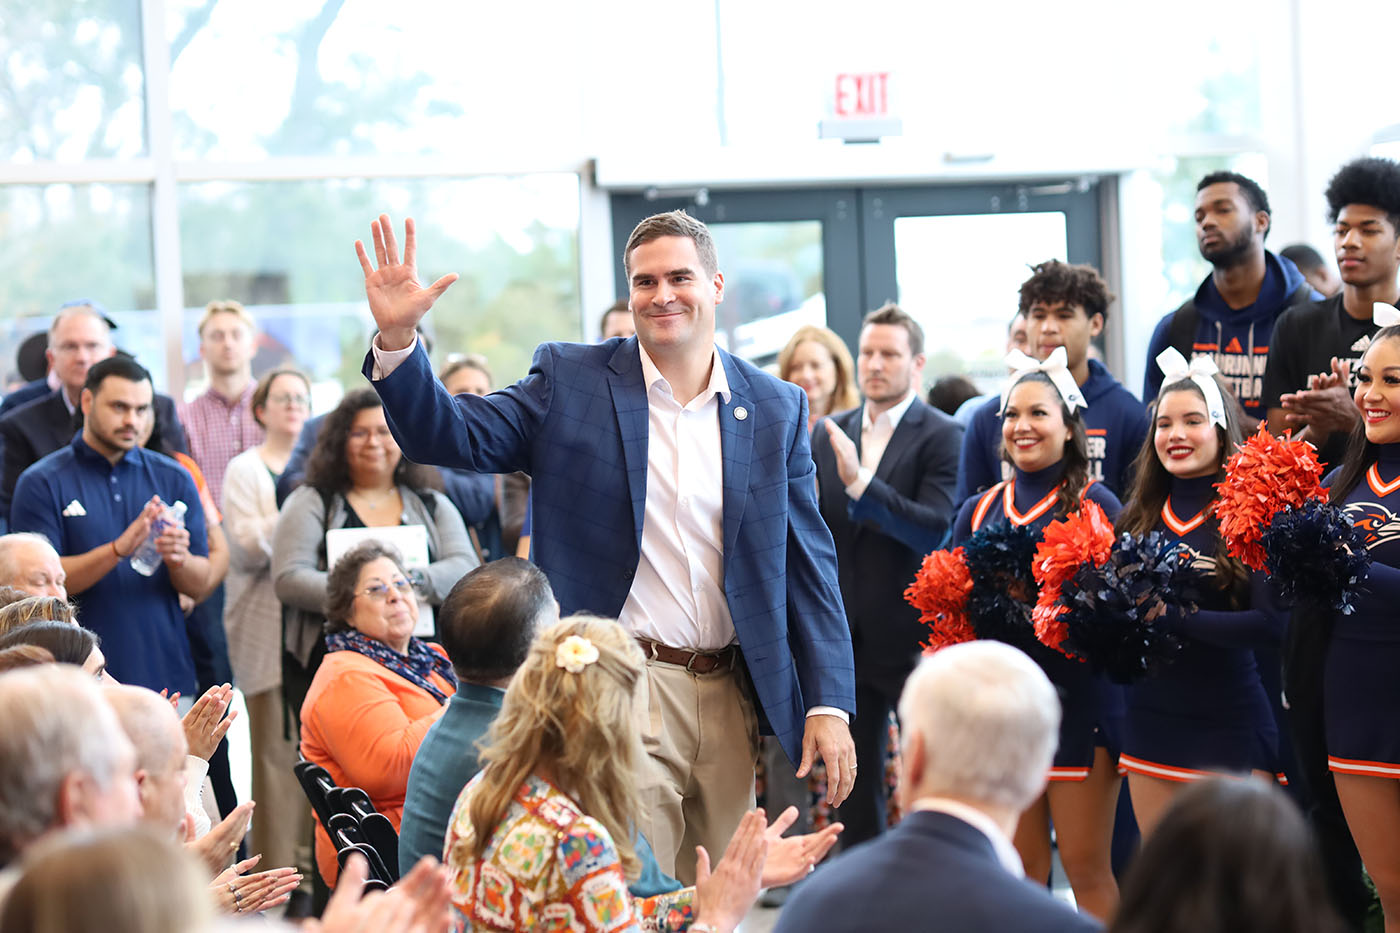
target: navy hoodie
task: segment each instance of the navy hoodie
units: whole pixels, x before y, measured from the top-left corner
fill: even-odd
[[[1088,404],[1081,412],[1088,437],[1090,477],[1104,484],[1121,499],[1131,482],[1131,466],[1149,432],[1145,406],[1116,380],[1099,361],[1088,360],[1089,377],[1080,388]],[[1000,397],[995,395],[975,412],[965,434],[960,459],[956,499],[958,503],[1002,480]]]
[[[1263,379],[1272,332],[1277,317],[1290,306],[1320,299],[1321,295],[1306,285],[1302,275],[1290,260],[1265,251],[1265,277],[1255,303],[1238,309],[1231,309],[1221,296],[1211,276],[1206,278],[1192,299],[1181,307],[1193,305],[1198,313],[1190,352],[1184,347],[1177,347],[1188,359],[1204,355],[1211,356],[1248,416],[1261,419],[1267,415],[1262,398]],[[1156,362],[1157,355],[1171,343],[1172,321],[1180,309],[1162,317],[1155,329],[1148,348],[1143,400],[1154,401],[1161,387],[1162,374]]]

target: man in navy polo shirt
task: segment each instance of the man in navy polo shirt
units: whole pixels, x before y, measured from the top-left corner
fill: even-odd
[[[205,519],[192,478],[175,460],[140,448],[141,427],[151,415],[153,390],[149,373],[131,358],[113,356],[90,367],[81,396],[82,432],[69,444],[24,470],[17,483],[11,516],[13,530],[43,533],[60,554],[69,593],[76,598],[83,624],[102,636],[108,671],[120,682],[194,695],[197,684],[179,594],[201,595],[209,572]],[[185,528],[168,527],[155,541],[162,560],[150,577],[133,569],[128,559],[147,536],[165,503],[186,503]]]

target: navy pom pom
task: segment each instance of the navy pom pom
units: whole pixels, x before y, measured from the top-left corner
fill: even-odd
[[[1356,592],[1368,575],[1372,556],[1366,546],[1364,532],[1356,528],[1340,508],[1313,498],[1299,507],[1290,507],[1276,514],[1260,540],[1266,555],[1265,568],[1273,585],[1285,601],[1310,608],[1334,609],[1348,615],[1354,611]]]
[[[1031,607],[1035,600],[1037,589],[1031,569],[1037,541],[1027,527],[1001,523],[980,529],[963,544],[964,558],[974,585],[967,601],[968,618],[978,638],[1003,641],[1030,653],[1039,649],[1031,619]]]
[[[1180,547],[1156,531],[1140,536],[1120,535],[1107,562],[1100,566],[1086,565],[1062,588],[1061,602],[1067,609],[1061,617],[1067,630],[1060,649],[1083,660],[1118,684],[1139,681],[1172,660],[1181,647],[1181,640],[1167,629],[1168,615],[1194,609],[1198,579]]]

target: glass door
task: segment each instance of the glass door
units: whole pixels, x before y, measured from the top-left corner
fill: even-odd
[[[1024,185],[952,185],[775,191],[719,191],[703,189],[669,195],[615,194],[612,203],[618,294],[628,292],[620,258],[627,236],[638,221],[653,213],[683,208],[712,227],[726,279],[726,298],[716,311],[720,345],[763,365],[772,361],[791,333],[803,323],[825,324],[854,346],[863,314],[893,299],[925,326],[929,356],[926,380],[950,373],[968,374],[989,390],[1002,375],[1006,328],[1018,305],[1018,288],[1033,264],[1052,258],[1091,263],[1103,270],[1100,228],[1100,180],[1085,178]]]
[[[859,264],[857,260],[858,201],[853,191],[751,193],[698,191],[686,197],[617,196],[612,200],[618,294],[628,294],[620,257],[628,235],[637,222],[651,214],[682,208],[708,225],[716,242],[720,268],[725,277],[725,299],[716,309],[717,344],[762,366],[773,361],[794,330],[806,324],[848,328],[850,310],[860,306]]]

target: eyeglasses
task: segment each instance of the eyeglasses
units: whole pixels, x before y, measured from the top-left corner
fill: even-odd
[[[362,428],[351,430],[348,435],[349,440],[360,443],[367,441],[373,436],[383,439],[391,438],[391,432],[387,426],[373,429],[368,429]]]
[[[309,407],[309,400],[308,396],[301,394],[278,393],[269,395],[267,399],[268,403],[273,404],[300,407]]]
[[[81,343],[75,342],[64,342],[57,345],[53,348],[54,352],[59,355],[71,356],[81,352],[86,352],[94,355],[107,348],[102,342],[90,341]]]
[[[379,583],[373,584],[358,592],[357,595],[365,595],[377,601],[386,601],[391,587],[401,596],[407,596],[412,590],[412,584],[407,579],[400,577],[388,583]]]

